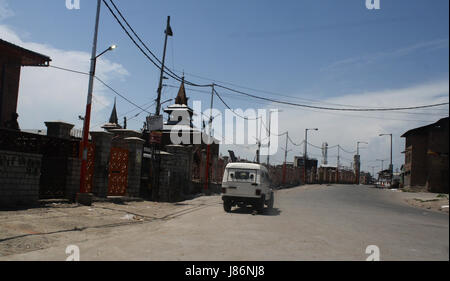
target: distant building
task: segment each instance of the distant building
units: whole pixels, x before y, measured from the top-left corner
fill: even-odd
[[[50,58],[46,56],[36,53],[0,39],[0,127],[5,127],[11,129],[19,129],[17,109],[20,75],[22,66],[49,66]]]
[[[335,165],[321,164],[323,165],[320,165],[318,173],[318,179],[319,183],[337,183],[337,166]]]
[[[325,165],[321,164],[318,170],[318,179],[319,183],[330,183],[351,184],[355,184],[355,174],[353,170],[349,168],[341,166],[340,165],[338,170],[336,165],[330,165],[332,164]],[[366,180],[363,176],[367,176],[362,173],[363,181],[360,182],[367,185]]]
[[[115,98],[114,104],[110,118],[108,122],[104,125],[101,127],[107,131],[115,130],[118,129],[122,129],[122,128],[119,124],[116,105],[116,100]]]
[[[402,135],[406,140],[405,150],[404,183],[404,187],[426,186],[429,191],[434,192],[449,192],[449,165],[448,161],[449,149],[449,117],[440,120],[433,124],[413,129]]]
[[[164,124],[162,132],[162,145],[169,145],[173,144],[172,137],[179,138],[183,133],[189,136],[186,144],[184,139],[180,140],[182,145],[194,145],[196,149],[205,149],[207,144],[204,140],[209,139],[208,134],[201,129],[203,128],[196,128],[193,124],[193,119],[194,113],[193,109],[188,106],[188,98],[186,94],[184,78],[180,86],[178,94],[175,100],[175,103],[167,107],[164,111],[167,115],[167,120]],[[213,138],[213,142],[210,147],[212,156],[217,159],[219,154],[219,141]]]
[[[318,161],[317,159],[309,159],[311,158],[306,159],[306,166],[305,164],[305,160],[303,156],[295,156],[294,159],[293,167],[295,168],[299,168],[304,171],[303,172],[303,177],[306,176],[306,180],[304,177],[303,180],[304,183],[313,183],[317,181],[317,177]]]
[[[372,182],[372,177],[370,173],[364,172],[360,172],[360,179],[359,183],[363,185],[367,185],[372,184],[373,180]]]

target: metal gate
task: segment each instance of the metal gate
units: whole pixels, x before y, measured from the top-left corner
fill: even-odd
[[[60,199],[66,196],[67,177],[70,171],[68,169],[68,164],[69,158],[77,158],[79,151],[79,142],[77,141],[67,140],[45,136],[36,135],[29,139],[31,135],[29,134],[24,137],[31,149],[35,150],[35,153],[39,153],[43,155],[41,165],[41,173],[39,185],[39,199]]]
[[[90,193],[92,193],[93,187],[93,182],[95,154],[95,146],[93,143],[89,143],[88,146],[87,165],[86,171],[87,169],[87,171],[85,179],[85,192]],[[80,154],[82,150],[80,147]]]
[[[108,196],[125,196],[127,187],[128,177],[128,160],[129,154],[128,150],[119,148],[112,147],[111,149],[109,169],[108,184]]]

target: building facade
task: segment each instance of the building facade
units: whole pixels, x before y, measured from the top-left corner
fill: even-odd
[[[405,150],[404,183],[404,187],[425,187],[431,192],[449,192],[448,163],[449,141],[449,117],[440,120],[433,124],[413,129],[402,135],[406,140]]]
[[[21,67],[26,66],[48,66],[51,59],[48,57],[20,47],[0,39],[0,127],[19,130],[17,108]]]

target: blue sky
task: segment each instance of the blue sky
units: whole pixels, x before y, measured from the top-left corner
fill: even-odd
[[[162,55],[163,37],[166,18],[170,14],[175,36],[168,41],[167,66],[185,72],[187,79],[202,83],[209,82],[189,75],[194,74],[253,88],[279,93],[280,96],[251,92],[284,100],[301,102],[308,99],[362,106],[397,106],[433,103],[436,99],[447,100],[448,91],[443,91],[441,86],[431,97],[420,93],[410,99],[400,99],[398,104],[376,98],[376,94],[392,91],[392,96],[403,90],[448,85],[449,65],[449,1],[445,0],[381,0],[381,10],[366,10],[365,0],[295,0],[291,1],[235,0],[224,1],[188,0],[179,1],[115,0],[117,4],[140,35],[158,56]],[[96,1],[81,0],[81,10],[66,10],[65,0],[30,1],[26,0],[0,0],[0,23],[23,42],[68,52],[90,53],[92,41]],[[103,5],[100,26],[99,49],[103,49],[114,43],[118,45],[118,49],[105,55],[105,67],[111,68],[103,74],[109,84],[138,104],[146,104],[155,99],[159,73],[134,47]],[[421,111],[428,114],[372,114],[370,119],[361,119],[363,123],[372,126],[373,135],[386,130],[394,130],[396,134],[398,166],[402,160],[400,152],[402,143],[399,137],[404,131],[448,115],[448,106],[437,110]],[[281,121],[280,131],[289,129],[298,142],[303,141],[302,132],[309,124],[324,127],[328,124],[311,124],[311,120],[319,119],[310,112],[286,107],[283,119],[288,117],[290,112],[299,118],[308,114],[305,123]],[[364,133],[358,134],[359,128],[354,128],[352,138],[337,138],[340,124],[330,128],[326,133],[311,139],[317,144],[341,142],[350,146],[355,138],[371,139]],[[234,108],[268,108],[279,107],[223,93],[224,98]],[[99,98],[103,105],[97,113],[97,123],[101,122],[101,116],[108,116],[114,96],[104,90]],[[54,65],[88,71],[88,63],[69,65],[54,59]],[[192,100],[202,100],[205,105],[210,103],[208,94],[187,91]],[[369,159],[378,158],[376,154],[384,143],[376,139],[377,146],[365,156]],[[124,113],[134,108],[118,98],[118,111]],[[166,88],[164,99],[176,96],[177,89]],[[143,121],[144,114],[129,125],[139,129]],[[22,120],[25,125],[36,128],[35,117],[32,121]],[[83,105],[73,105],[81,115],[85,109]],[[404,121],[390,124],[384,119],[400,119]],[[24,72],[25,77],[32,77],[34,72]],[[355,96],[368,98],[359,100],[350,98]],[[335,115],[325,115],[331,122]],[[80,89],[83,100],[87,94]],[[215,108],[224,109],[218,102]],[[251,156],[251,151],[241,151]],[[168,81],[172,85],[179,85],[173,81]],[[76,119],[64,121],[76,123]],[[276,161],[283,161],[279,155]],[[297,97],[293,99],[281,95]]]

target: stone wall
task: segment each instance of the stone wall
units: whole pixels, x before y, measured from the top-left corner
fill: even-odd
[[[93,187],[92,193],[97,197],[106,198],[108,195],[108,179],[109,169],[110,153],[113,134],[105,132],[91,132],[92,139],[95,146],[94,166]]]
[[[142,166],[143,150],[144,140],[135,137],[131,137],[125,139],[129,153],[128,172],[128,180],[127,195],[131,197],[139,197],[140,193],[140,189]]]
[[[32,205],[38,202],[39,198],[39,186],[42,155],[36,154],[22,153],[6,151],[0,151],[0,207],[15,207]]]
[[[161,154],[161,161],[159,183],[159,201],[164,202],[175,202],[184,200],[185,196],[189,194],[191,190],[192,148],[192,146],[170,145],[166,146],[167,154]]]

